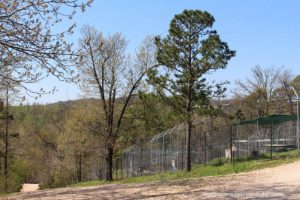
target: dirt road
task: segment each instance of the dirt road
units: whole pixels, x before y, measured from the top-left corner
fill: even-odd
[[[116,184],[92,187],[76,188],[65,188],[39,191],[27,193],[21,193],[5,198],[5,200],[26,199],[63,200],[70,199],[74,200],[93,199],[103,199],[107,200],[114,199],[185,199],[277,199],[300,199],[300,160],[293,163],[273,168],[269,168],[252,172],[234,175],[230,175],[219,177],[210,177],[199,179],[193,179],[177,181],[148,183],[142,184],[126,184],[120,185]]]

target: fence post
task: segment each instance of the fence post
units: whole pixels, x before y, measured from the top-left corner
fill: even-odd
[[[176,133],[176,144],[177,158],[177,162],[176,169],[179,169],[179,145],[180,147],[179,143],[178,134],[178,130]]]
[[[182,139],[181,144],[182,157],[181,155],[182,162],[182,170],[184,170],[184,141],[186,140]]]
[[[117,170],[118,172],[118,167],[117,162],[118,164],[118,159],[116,159],[115,162],[115,168],[116,180],[118,179]]]
[[[232,164],[234,160],[233,157],[233,148],[232,150],[233,146],[233,124],[231,124],[230,127],[230,153],[231,157],[230,155],[231,162]]]
[[[162,142],[163,140],[162,151],[163,151],[162,158],[162,171],[165,171],[165,152],[166,154],[165,149],[165,140],[164,139],[165,135],[163,133],[163,138]]]
[[[123,161],[123,157],[122,155],[120,160],[121,168],[121,179],[123,179],[123,163],[122,159]]]
[[[273,154],[272,156],[273,152],[273,125],[271,122],[271,161],[273,158]]]
[[[205,161],[204,165],[206,166],[207,162],[207,135],[206,137],[207,132],[205,130],[204,135],[204,141],[205,145],[204,143],[205,147],[204,145],[205,150],[204,154],[205,152]]]
[[[129,169],[128,158],[128,154],[126,157],[126,175],[128,179]]]
[[[240,148],[239,133],[239,126],[240,125],[236,124],[236,131],[237,133],[236,134],[237,138],[236,136],[237,146],[237,158],[239,159],[240,158],[240,154],[239,150]]]
[[[152,152],[151,151],[152,147],[152,143],[151,143],[149,144],[148,145],[148,149],[149,159],[147,165],[147,170],[149,170],[149,174],[152,170]]]
[[[249,150],[250,152],[249,145],[249,132],[247,130],[247,157],[249,157]]]
[[[132,177],[134,177],[134,154],[132,154]]]
[[[143,175],[143,169],[144,165],[143,158],[143,141],[142,139],[140,146],[140,163],[143,163],[139,165],[141,166],[138,166],[138,170],[140,171],[140,175]]]

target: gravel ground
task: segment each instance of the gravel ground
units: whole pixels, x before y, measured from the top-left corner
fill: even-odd
[[[73,188],[66,188],[46,190],[24,193],[20,193],[4,198],[6,200],[26,199],[27,200],[32,199],[55,200],[70,199],[74,200],[97,199],[113,200],[114,199],[164,199],[238,199],[272,199],[276,200],[285,199],[300,199],[300,161],[276,167],[264,169],[245,173],[215,177],[210,177],[175,181],[157,182],[138,184],[114,184],[91,187]]]

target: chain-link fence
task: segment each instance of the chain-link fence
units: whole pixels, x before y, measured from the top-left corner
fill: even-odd
[[[199,121],[194,123],[191,137],[191,160],[192,164],[204,164],[213,159],[220,158],[241,158],[249,156],[257,157],[263,154],[272,157],[277,152],[287,151],[296,148],[297,144],[296,140],[297,130],[297,120],[292,120],[273,123],[273,122],[261,124],[262,123],[250,123],[230,125],[221,120],[207,120]],[[115,161],[114,175],[116,179],[157,173],[167,171],[173,171],[184,168],[185,156],[185,147],[187,127],[185,124],[180,124],[155,136],[142,144],[136,144],[125,149],[121,157]]]
[[[173,171],[184,168],[185,156],[186,149],[185,149],[187,125],[183,124],[180,124],[168,130],[156,135],[148,141],[142,144],[137,144],[129,147],[123,151],[122,158],[122,169],[118,169],[122,171],[122,177],[127,177],[151,174],[166,171]],[[225,156],[225,150],[230,143],[231,134],[230,126],[221,126],[217,124],[210,123],[206,122],[195,122],[194,125],[191,141],[191,162],[194,164],[203,164],[214,158]],[[121,160],[115,162],[120,162]]]
[[[268,156],[272,156],[278,152],[288,151],[291,150],[296,149],[297,145],[297,122],[295,119],[294,121],[290,121],[277,124],[272,124],[256,125],[252,124],[244,125],[238,125],[234,128],[236,128],[234,138],[233,137],[237,157],[254,156],[258,157],[261,154],[271,154]]]

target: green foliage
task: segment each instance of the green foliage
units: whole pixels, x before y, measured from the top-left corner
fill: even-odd
[[[29,169],[28,168],[25,162],[21,160],[12,160],[12,162],[10,164],[10,169],[8,174],[7,183],[6,182],[7,186],[6,193],[19,192],[25,179]],[[0,176],[0,193],[4,193],[4,188],[5,180],[3,176]]]
[[[121,135],[118,141],[123,147],[127,147],[133,144],[138,144],[148,139],[153,137],[154,135],[174,126],[179,123],[179,119],[174,110],[171,106],[165,104],[159,96],[152,93],[144,93],[140,92],[138,98],[136,97],[133,104],[128,110],[124,119],[121,131]],[[124,149],[118,149],[123,150]]]
[[[52,175],[56,169],[53,167],[57,165],[57,141],[63,129],[62,122],[63,124],[64,113],[70,108],[68,106],[56,104],[44,106],[43,105],[23,106],[12,106],[10,109],[14,116],[14,123],[9,127],[10,133],[18,132],[18,139],[10,138],[10,146],[15,147],[9,149],[9,175],[7,184],[8,192],[13,192],[18,191],[22,183],[27,182],[37,182],[45,187],[53,185],[52,181]]]
[[[229,49],[228,45],[222,41],[216,31],[212,29],[214,18],[208,12],[204,12],[197,10],[185,10],[180,14],[175,16],[171,22],[168,35],[164,38],[156,37],[155,43],[157,47],[157,59],[159,63],[164,69],[165,73],[158,69],[154,69],[148,74],[149,82],[155,86],[158,93],[162,95],[171,95],[173,99],[168,98],[168,103],[175,106],[181,115],[190,111],[186,110],[186,102],[188,98],[193,102],[193,110],[203,108],[203,106],[209,104],[208,97],[212,95],[212,90],[215,86],[215,91],[219,96],[225,91],[220,84],[213,85],[209,84],[204,76],[211,71],[225,68],[228,62],[236,53]]]
[[[50,176],[50,180],[47,184],[43,184],[42,187],[45,188],[51,188],[64,187],[68,185],[73,183],[72,179],[75,179],[76,175],[75,175],[74,171],[70,171],[66,166],[56,166],[56,168],[55,168]],[[76,182],[75,180],[74,182]]]
[[[70,181],[81,181],[86,179],[88,171],[96,164],[91,162],[92,160],[96,161],[98,158],[97,152],[95,155],[95,151],[100,153],[101,151],[96,145],[101,139],[101,126],[99,118],[95,109],[92,104],[88,106],[83,104],[77,104],[76,107],[69,111],[65,119],[64,126],[64,133],[59,136],[58,141],[58,150],[59,154],[62,158],[60,164],[76,176],[71,179],[67,179]],[[59,176],[55,176],[57,181],[59,178]]]
[[[300,85],[300,75],[296,76],[292,81],[291,84],[294,88],[295,86],[295,89],[299,91]]]

